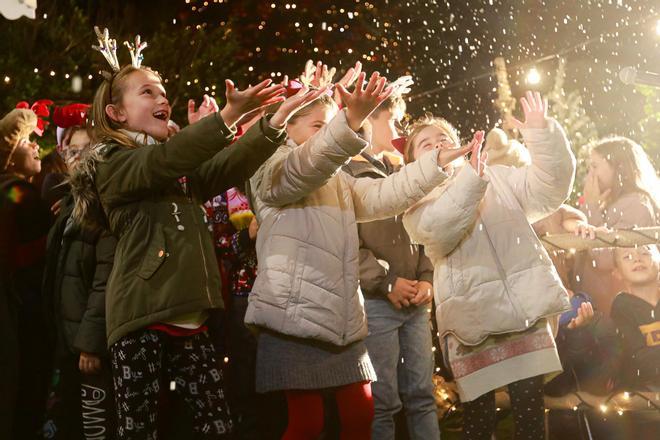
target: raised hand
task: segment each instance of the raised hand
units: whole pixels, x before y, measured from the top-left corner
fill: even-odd
[[[319,60],[315,66],[312,60],[308,60],[305,66],[305,68],[299,79],[305,85],[318,88],[329,86],[332,82],[332,80],[336,72],[336,68],[332,68],[328,69],[328,66],[320,61]]]
[[[358,76],[355,88],[353,92],[349,93],[343,85],[339,84],[336,87],[341,96],[342,101],[347,105],[346,116],[350,128],[357,132],[361,127],[364,121],[378,106],[382,102],[389,97],[392,92],[392,88],[385,86],[386,82],[386,78],[380,76],[378,72],[374,72],[371,76],[365,88],[364,83],[366,75],[362,71]]]
[[[583,195],[586,203],[592,206],[602,206],[606,205],[611,194],[611,189],[601,190],[599,181],[596,174],[591,170],[586,174],[583,190]]]
[[[484,131],[480,130],[475,133],[472,141],[468,145],[471,149],[471,156],[469,161],[471,165],[479,177],[483,176],[484,168],[487,158],[487,153],[482,151],[483,142],[484,138]]]
[[[211,114],[219,111],[219,107],[215,99],[205,94],[202,102],[197,110],[195,110],[195,101],[191,99],[188,102],[188,121],[190,125],[194,124],[203,118]]]
[[[224,121],[227,126],[232,126],[245,114],[257,109],[276,103],[284,101],[285,87],[280,84],[272,84],[272,80],[268,79],[256,85],[241,91],[236,88],[231,80],[225,80],[226,88],[226,97],[227,103],[220,113]]]
[[[270,120],[270,124],[274,127],[279,128],[283,128],[292,115],[301,108],[310,103],[316,99],[327,91],[327,86],[317,90],[310,90],[307,86],[303,86],[296,94],[286,99],[280,106]]]
[[[541,97],[541,93],[537,92],[526,91],[526,97],[521,98],[520,102],[525,116],[525,121],[522,122],[512,116],[511,121],[515,128],[520,129],[539,129],[546,128],[548,124],[547,119],[548,103],[547,99]]]
[[[337,84],[341,84],[346,90],[355,82],[362,71],[362,65],[360,61],[357,61],[354,67],[349,68],[342,78],[341,78]],[[340,94],[336,88],[335,89],[333,95],[334,100],[340,108],[343,107],[343,102]]]
[[[464,156],[470,152],[474,149],[474,145],[472,140],[468,145],[462,147],[446,149],[440,148],[438,150],[437,163],[439,167],[444,169],[453,162],[457,159]],[[444,170],[450,173],[450,171]]]

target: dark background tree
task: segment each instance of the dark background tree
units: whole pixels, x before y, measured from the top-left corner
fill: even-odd
[[[655,0],[555,0],[476,0],[453,2],[427,0],[383,1],[342,0],[327,2],[307,0],[178,0],[150,1],[40,0],[36,20],[20,19],[12,22],[0,17],[0,105],[7,110],[20,100],[50,97],[56,101],[89,100],[99,81],[98,71],[105,67],[103,58],[89,49],[94,40],[92,25],[107,26],[120,42],[139,32],[151,45],[145,52],[145,64],[154,67],[166,78],[168,93],[175,105],[175,119],[185,121],[185,102],[189,97],[198,98],[205,92],[223,96],[223,78],[233,78],[240,86],[267,77],[298,74],[307,58],[322,59],[342,71],[359,59],[368,71],[377,69],[391,77],[411,73],[417,82],[408,107],[413,116],[429,110],[454,121],[465,138],[475,129],[492,127],[500,117],[492,104],[497,84],[492,63],[497,55],[507,59],[514,97],[530,86],[546,93],[551,92],[560,54],[567,60],[565,92],[579,92],[584,110],[601,135],[612,133],[629,135],[657,148],[657,140],[651,134],[658,130],[657,94],[648,98],[618,80],[617,74],[622,66],[632,65],[648,71],[660,71],[660,37],[657,30],[660,13]],[[529,86],[524,79],[530,67],[538,68],[541,83]],[[80,75],[83,89],[77,93],[71,90],[71,76]],[[129,60],[125,49],[120,52],[120,60]]]

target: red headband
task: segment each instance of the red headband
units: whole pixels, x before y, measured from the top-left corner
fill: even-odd
[[[43,133],[49,124],[49,122],[41,118],[44,117],[48,117],[50,114],[48,107],[53,104],[53,101],[46,99],[42,99],[37,101],[30,106],[27,101],[22,101],[17,104],[15,108],[22,109],[29,109],[33,111],[38,118],[37,122],[37,126],[34,130],[34,133],[41,137]]]
[[[90,106],[91,105],[79,103],[73,103],[68,105],[54,108],[54,110],[52,119],[55,125],[64,129],[77,126],[85,126]]]

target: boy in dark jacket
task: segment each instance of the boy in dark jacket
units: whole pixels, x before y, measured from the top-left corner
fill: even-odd
[[[74,203],[68,184],[60,184],[56,187],[65,194],[58,204],[59,215],[48,236],[47,261],[44,283],[44,293],[49,303],[48,310],[57,335],[56,350],[56,368],[45,430],[48,436],[59,438],[114,438],[115,418],[111,367],[108,359],[105,316],[105,289],[113,264],[116,240],[103,225],[90,222],[74,222],[71,216]],[[68,172],[74,171],[80,151],[89,146],[89,137],[84,126],[66,127],[59,150],[67,159]],[[76,145],[70,147],[79,154],[69,154],[69,143],[72,139]]]
[[[652,391],[660,391],[660,286],[658,282],[658,276],[660,269],[660,254],[656,245],[647,245],[634,248],[622,248],[616,250],[616,267],[615,274],[624,281],[628,291],[620,293],[614,300],[611,312],[611,316],[617,328],[623,350],[623,358],[621,374],[621,385],[635,390]]]
[[[378,379],[372,386],[375,410],[372,432],[373,439],[393,439],[395,432],[394,416],[404,407],[410,439],[440,438],[432,381],[433,357],[430,323],[430,303],[432,296],[433,265],[425,255],[422,247],[412,244],[400,217],[392,218],[358,225],[360,244],[360,287],[364,296],[369,332],[366,342]],[[399,169],[402,159],[383,143],[396,137],[395,124],[402,118],[405,111],[405,101],[398,95],[383,102],[369,118],[372,134],[371,155],[365,152],[351,160],[344,170],[355,177],[385,178]]]

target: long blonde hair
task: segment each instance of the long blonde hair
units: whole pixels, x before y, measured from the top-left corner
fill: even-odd
[[[649,197],[654,206],[656,216],[660,215],[660,180],[655,169],[648,156],[639,144],[628,138],[620,136],[614,136],[602,139],[593,144],[590,149],[606,160],[615,172],[615,181],[611,191],[614,200],[627,193],[636,192],[644,194]]]
[[[161,77],[156,72],[147,67],[136,68],[129,64],[123,67],[117,72],[106,78],[96,92],[93,103],[91,113],[91,125],[92,123],[91,140],[93,145],[108,142],[115,142],[131,148],[135,148],[139,146],[136,142],[123,132],[119,131],[121,127],[120,124],[110,118],[106,112],[106,107],[111,104],[116,106],[121,104],[126,79],[132,73],[142,70],[154,75],[161,81]]]

